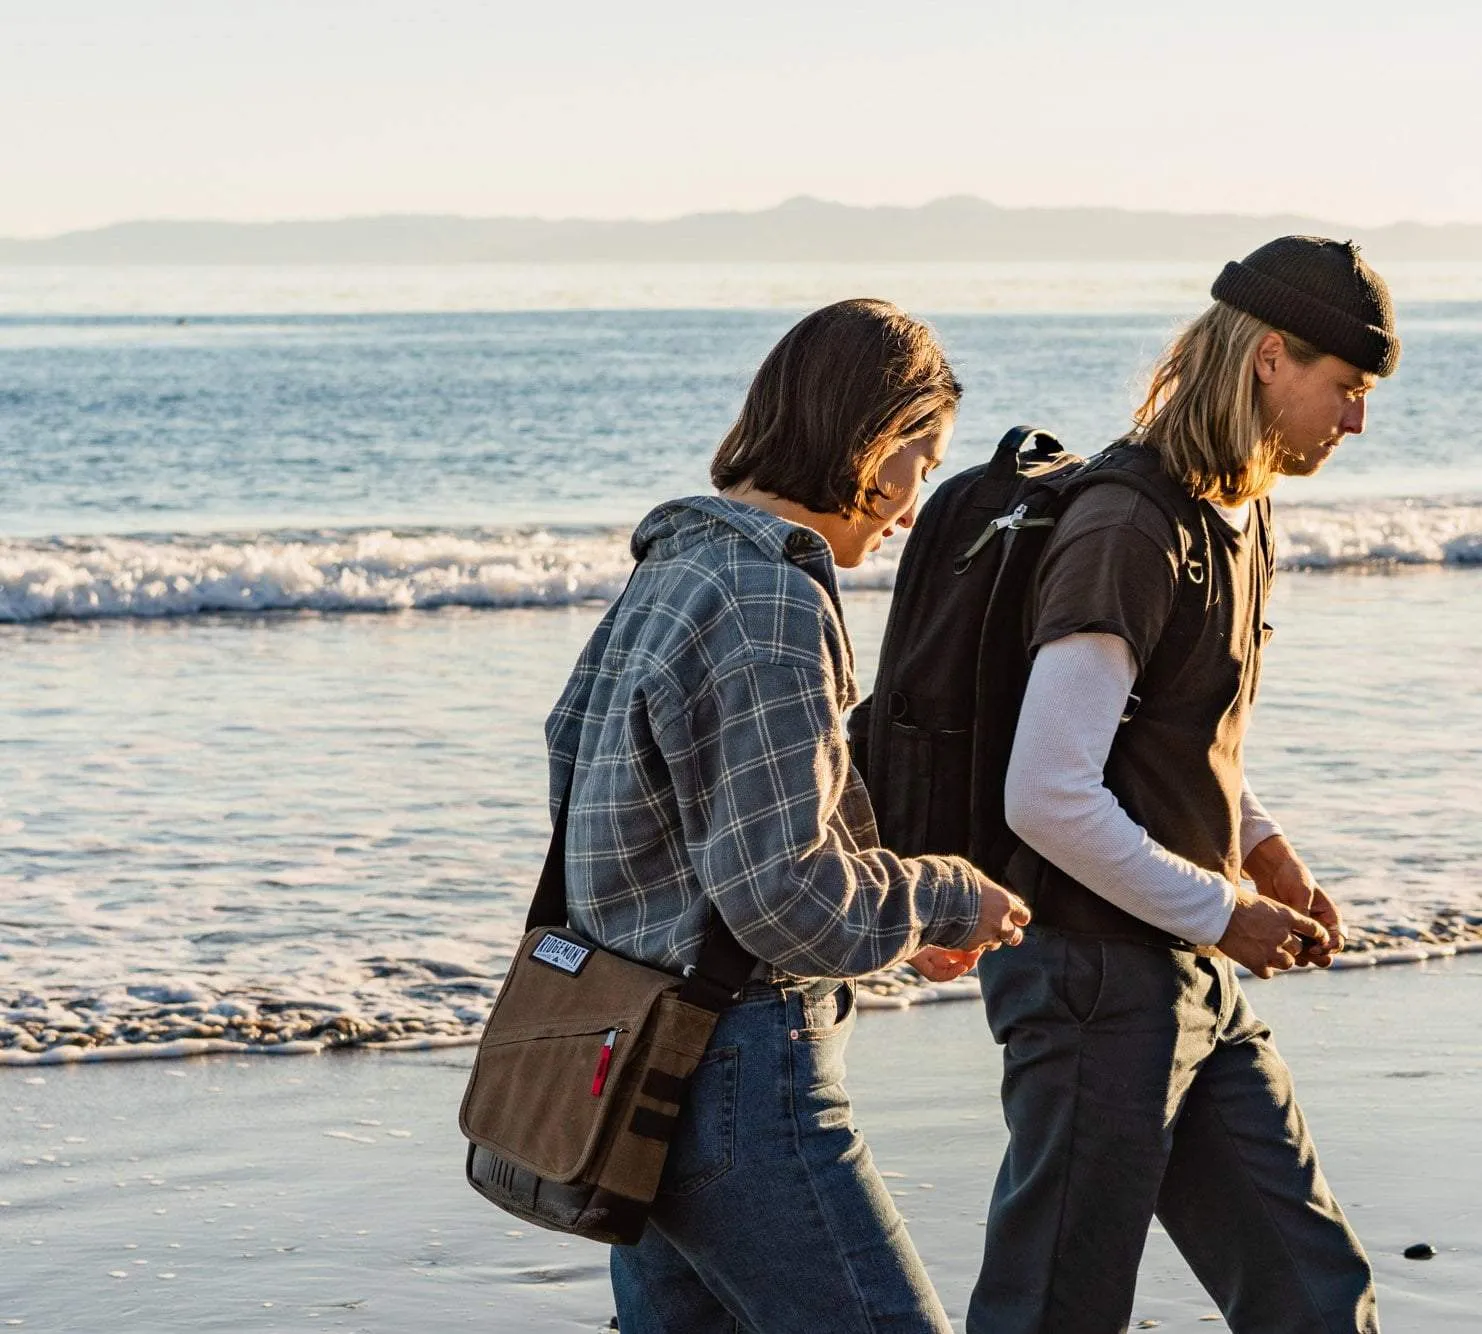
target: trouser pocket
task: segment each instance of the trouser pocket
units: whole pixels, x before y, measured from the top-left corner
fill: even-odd
[[[851,981],[841,981],[834,987],[819,994],[806,994],[803,999],[803,1025],[798,1034],[799,1038],[815,1040],[833,1037],[848,1029],[855,1014],[855,984]]]
[[[1078,1024],[1087,1024],[1097,1015],[1105,988],[1106,954],[1104,943],[1095,937],[1067,935],[1060,937],[1062,948],[1058,971],[1057,990],[1061,1003]]]

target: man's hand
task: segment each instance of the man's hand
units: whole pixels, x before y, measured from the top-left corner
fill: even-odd
[[[1335,954],[1343,949],[1345,942],[1340,915],[1336,906],[1320,886],[1287,840],[1282,835],[1274,835],[1257,845],[1246,859],[1243,869],[1253,882],[1260,894],[1310,916],[1325,928],[1326,940],[1310,945],[1304,943],[1296,958],[1298,966],[1329,967]]]
[[[1032,919],[1030,909],[1017,895],[984,876],[980,876],[981,893],[979,919],[974,934],[960,949],[967,950],[995,950],[1002,945],[1018,946],[1023,940],[1022,928]]]
[[[954,980],[971,970],[983,952],[983,947],[968,949],[952,949],[934,946],[926,946],[906,961],[919,973],[932,982],[944,982]]]
[[[1326,955],[1327,929],[1313,918],[1271,898],[1260,895],[1248,888],[1239,887],[1236,904],[1226,931],[1217,947],[1230,958],[1248,968],[1257,977],[1268,980],[1276,972],[1291,969],[1305,948],[1300,936],[1317,941]]]

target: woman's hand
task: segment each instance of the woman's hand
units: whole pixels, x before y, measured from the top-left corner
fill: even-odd
[[[953,949],[935,946],[925,946],[907,961],[915,970],[930,981],[943,982],[954,980],[972,969],[983,952],[983,947],[968,949]]]
[[[925,946],[906,961],[928,980],[939,982],[949,981],[961,976],[973,968],[985,950],[995,950],[1004,945],[1016,946],[1023,941],[1023,928],[1031,919],[1031,910],[1018,896],[980,873],[981,891],[979,919],[971,940],[961,948]]]

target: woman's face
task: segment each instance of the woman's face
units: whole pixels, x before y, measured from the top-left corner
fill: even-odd
[[[942,463],[953,434],[955,418],[947,415],[928,433],[902,439],[885,460],[878,473],[878,486],[885,494],[873,503],[877,514],[860,514],[850,519],[837,518],[825,534],[839,567],[852,568],[859,565],[899,529],[911,528],[919,507],[922,485],[927,475]]]

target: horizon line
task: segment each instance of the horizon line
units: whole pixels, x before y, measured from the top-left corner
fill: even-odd
[[[135,216],[43,234],[0,236],[6,244],[39,243],[89,235],[131,226],[216,226],[258,228],[404,220],[428,221],[439,220],[473,223],[510,222],[548,225],[579,224],[656,226],[718,216],[757,217],[803,204],[862,213],[918,213],[948,204],[970,204],[1009,214],[1056,213],[1060,214],[1095,213],[1187,219],[1228,219],[1252,222],[1286,220],[1373,232],[1403,227],[1430,230],[1482,227],[1482,219],[1429,222],[1401,216],[1386,222],[1366,224],[1342,223],[1299,210],[1251,213],[1222,210],[1187,210],[1125,207],[1121,205],[1089,203],[1062,205],[1003,205],[981,196],[959,192],[929,198],[920,204],[859,204],[807,194],[790,195],[770,205],[753,208],[706,208],[656,217],[597,215],[542,215],[531,213],[476,213],[391,210],[327,215],[242,218],[177,215]]]

